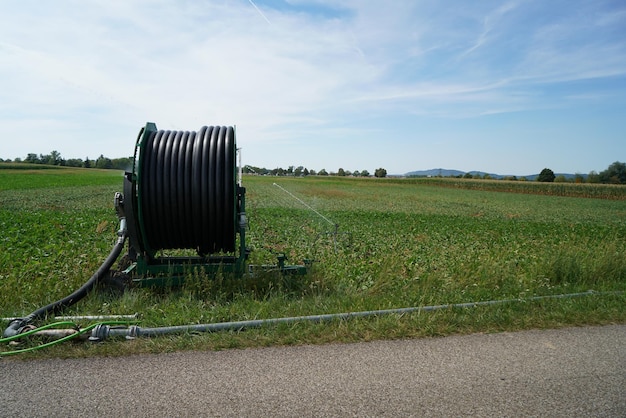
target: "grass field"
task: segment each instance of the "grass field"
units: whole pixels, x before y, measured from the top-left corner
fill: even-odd
[[[68,310],[68,314],[140,314],[141,326],[163,326],[382,309],[519,298],[523,302],[492,306],[319,323],[285,324],[244,331],[96,343],[76,342],[54,347],[28,356],[63,356],[108,355],[188,349],[215,349],[282,344],[316,343],[440,335],[576,325],[626,322],[626,187],[594,185],[599,190],[584,194],[547,192],[545,186],[529,183],[522,185],[478,187],[475,182],[446,181],[322,177],[290,178],[245,176],[249,222],[248,245],[252,247],[251,264],[273,264],[277,253],[286,253],[292,263],[314,258],[314,269],[308,277],[288,280],[274,277],[209,280],[195,273],[182,289],[133,289],[121,295],[98,291]],[[0,170],[0,317],[22,316],[70,293],[87,280],[99,266],[115,242],[118,225],[113,206],[113,193],[122,190],[121,172],[77,169],[23,170]],[[618,292],[614,294],[530,301],[530,297],[589,291]]]

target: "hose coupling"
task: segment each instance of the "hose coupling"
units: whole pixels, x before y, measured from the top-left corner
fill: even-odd
[[[32,323],[33,319],[31,316],[29,316],[22,318],[17,318],[11,321],[8,326],[3,333],[3,337],[6,338],[13,337],[22,333],[29,330],[29,325]]]
[[[95,342],[99,342],[105,340],[109,335],[110,330],[110,326],[105,324],[97,324],[91,332],[91,334],[89,338],[89,341]]]

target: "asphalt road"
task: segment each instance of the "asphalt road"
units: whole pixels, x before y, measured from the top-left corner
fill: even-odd
[[[22,361],[10,358],[0,359],[0,417],[94,417],[286,416],[295,417],[340,416],[376,417],[389,416],[455,416],[626,417],[626,325],[609,326],[394,341],[203,352],[187,352],[114,358]]]

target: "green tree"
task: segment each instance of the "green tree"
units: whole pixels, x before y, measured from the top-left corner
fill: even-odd
[[[95,167],[101,169],[110,169],[113,167],[111,159],[104,157],[101,153],[101,156],[97,159],[95,163]]]
[[[369,177],[370,175],[369,171],[368,170],[364,170],[360,172],[360,176],[365,177]]]
[[[63,165],[63,158],[62,160],[61,155],[58,151],[54,150],[50,153],[50,164],[57,165]]]
[[[542,182],[554,182],[554,181],[556,177],[554,173],[551,169],[547,168],[544,168],[540,173],[537,178],[537,181]]]
[[[35,164],[40,163],[40,160],[36,153],[29,153],[25,159],[24,162],[29,163],[33,163]]]
[[[129,171],[132,169],[132,165],[133,157],[126,157],[124,158],[117,158],[112,160],[112,167],[113,169]]]
[[[82,167],[84,166],[84,162],[80,159],[69,159],[65,161],[65,164],[69,167]]]
[[[387,176],[387,172],[386,169],[382,168],[377,168],[379,169],[376,169],[374,174],[376,178],[383,178]]]
[[[318,175],[323,176],[328,176],[328,173],[324,168],[322,169],[318,172]]]
[[[346,176],[345,170],[343,168],[339,168],[337,174],[339,176]]]
[[[626,163],[616,161],[610,165],[607,169],[603,171],[599,174],[600,180],[603,183],[626,184]]]

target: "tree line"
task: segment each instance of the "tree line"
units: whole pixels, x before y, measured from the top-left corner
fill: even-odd
[[[133,157],[116,158],[111,159],[102,155],[93,160],[88,157],[84,159],[64,159],[58,151],[54,150],[47,154],[41,154],[29,153],[25,159],[17,158],[4,160],[0,158],[0,162],[26,163],[74,167],[107,169],[128,170],[132,167]],[[536,180],[540,182],[564,182],[589,183],[626,184],[626,163],[615,161],[605,170],[599,172],[591,171],[588,175],[575,174],[573,178],[567,178],[562,175],[555,175],[551,169],[545,167],[538,176]],[[243,173],[248,174],[279,176],[292,176],[299,177],[310,176],[369,177],[373,176],[368,170],[359,170],[351,171],[340,168],[336,171],[328,171],[324,168],[318,171],[301,166],[290,166],[286,169],[280,168],[269,169],[247,165],[242,168]],[[377,168],[373,174],[377,179],[387,177],[387,170],[383,168]],[[504,180],[525,180],[525,178],[518,178],[514,176],[503,177]],[[477,178],[473,174],[467,173],[458,177]],[[488,174],[480,178],[492,179]]]
[[[617,184],[626,184],[626,163],[616,161],[610,165],[607,169],[599,173],[592,171],[586,176],[579,174],[574,175],[573,179],[569,180],[578,183],[594,183]],[[550,168],[544,168],[537,177],[537,181],[542,182],[568,182],[564,175],[556,175]]]
[[[247,165],[242,168],[243,174],[245,174],[279,176],[288,176],[303,177],[311,175],[312,176],[326,176],[355,177],[371,177],[371,173],[367,170],[358,171],[360,170],[351,171],[340,168],[336,171],[328,171],[324,168],[318,171],[301,166],[290,166],[286,169],[278,167],[280,168],[269,169]],[[383,168],[377,168],[374,173],[374,177],[383,178],[387,176],[387,171]]]
[[[132,167],[133,157],[111,159],[102,155],[94,160],[87,157],[84,160],[80,159],[64,159],[58,151],[53,151],[48,154],[41,154],[29,153],[25,159],[17,158],[14,160],[4,160],[0,158],[0,162],[8,162],[63,166],[81,168],[90,168],[128,170]],[[281,168],[268,169],[247,165],[242,169],[244,174],[250,174],[280,176],[294,176],[298,177],[311,175],[326,176],[336,176],[371,177],[369,170],[360,170],[351,171],[340,168],[335,172],[331,171],[329,172],[324,168],[318,171],[300,166],[289,166],[287,169]],[[383,168],[377,168],[374,173],[374,177],[382,178],[387,176],[387,171]]]
[[[111,159],[101,154],[98,158],[92,160],[88,156],[84,159],[64,159],[58,151],[53,151],[48,154],[41,154],[29,153],[25,159],[17,158],[13,160],[8,159],[4,160],[0,159],[0,162],[5,162],[26,163],[48,165],[64,166],[68,167],[85,168],[113,169],[120,170],[128,170],[132,165],[133,157],[119,158]]]

